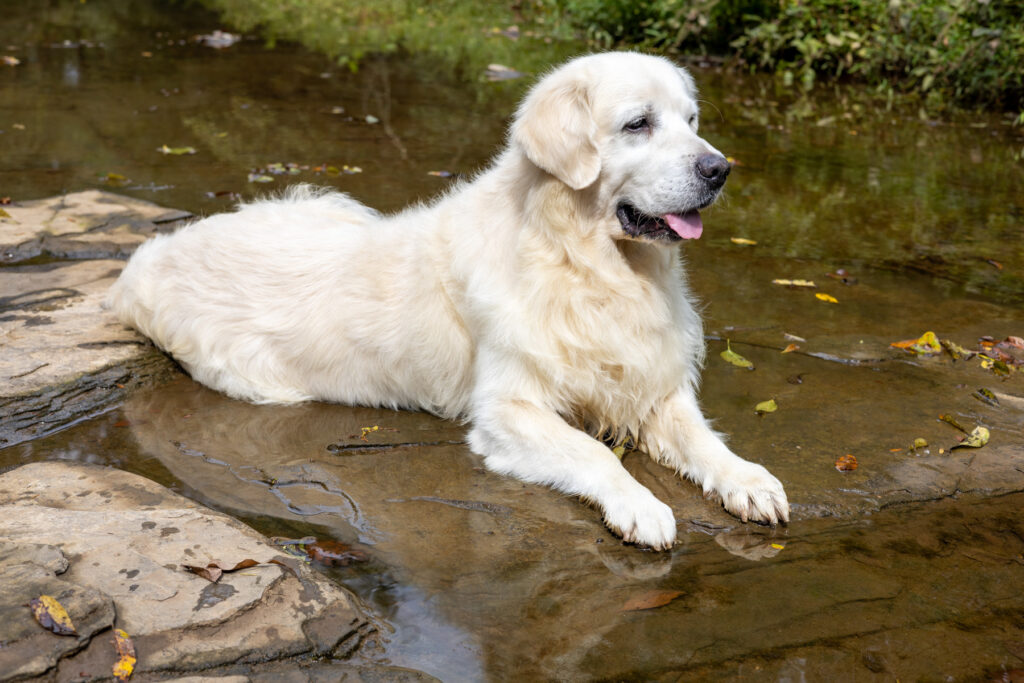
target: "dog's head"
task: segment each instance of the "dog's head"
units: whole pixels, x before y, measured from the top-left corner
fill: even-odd
[[[668,243],[700,237],[702,226],[699,210],[715,201],[732,167],[723,155],[698,135],[698,109],[694,81],[688,72],[665,59],[636,53],[607,53],[578,58],[550,73],[531,90],[520,107],[511,130],[512,142],[532,163],[574,191],[586,191],[594,198],[601,223],[613,238],[630,238]]]

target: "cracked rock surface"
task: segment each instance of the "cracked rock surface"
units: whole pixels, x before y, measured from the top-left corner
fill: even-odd
[[[0,633],[0,680],[44,674],[73,652],[74,658],[60,662],[58,673],[84,672],[92,676],[107,675],[115,660],[109,629],[113,624],[129,633],[139,654],[138,672],[202,670],[227,663],[271,660],[303,654],[330,655],[341,642],[362,638],[374,628],[352,594],[269,544],[262,536],[236,520],[203,507],[135,474],[94,466],[54,462],[25,465],[0,477],[0,612],[4,617]],[[54,635],[39,628],[24,604],[42,594],[54,595],[67,609],[79,632],[78,638]],[[241,571],[225,573],[215,584],[184,569],[183,564],[203,566],[215,561],[232,567],[245,559],[261,563]]]

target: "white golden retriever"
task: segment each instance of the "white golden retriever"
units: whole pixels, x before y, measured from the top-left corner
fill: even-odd
[[[599,506],[609,527],[628,541],[667,550],[677,537],[672,510],[629,475],[613,452],[596,437],[631,438],[656,460],[695,482],[738,517],[774,524],[789,519],[784,487],[763,467],[733,454],[703,418],[694,392],[704,354],[701,322],[688,290],[677,245],[702,233],[699,210],[715,200],[731,168],[725,158],[698,135],[698,109],[692,76],[665,59],[633,53],[606,53],[578,58],[548,74],[530,91],[516,114],[507,146],[490,168],[431,204],[385,217],[343,195],[303,187],[152,239],[138,250],[111,291],[109,303],[123,321],[143,332],[181,363],[196,380],[236,398],[269,404],[313,400],[414,409],[472,422],[468,441],[490,469],[577,495]]]

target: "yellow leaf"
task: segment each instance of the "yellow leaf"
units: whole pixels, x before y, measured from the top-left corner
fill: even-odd
[[[773,279],[771,283],[784,286],[814,288],[818,286],[812,281],[800,279],[795,280],[785,279]]]
[[[0,218],[9,218],[11,217],[9,213],[5,210],[1,208],[0,209]]]
[[[921,355],[932,355],[941,353],[943,349],[936,336],[933,332],[927,331],[919,338],[915,340],[907,340],[891,343],[890,346],[903,349]]]
[[[988,429],[978,425],[965,439],[956,445],[952,446],[950,450],[963,447],[979,448],[987,444],[990,437],[990,433]]]
[[[739,245],[756,245],[757,243],[756,241],[744,238],[736,237],[731,237],[730,240],[733,243]]]
[[[29,604],[37,621],[45,628],[59,635],[77,635],[75,628],[66,610],[54,597],[42,594],[39,598],[31,600]]]
[[[784,549],[785,545],[777,543],[773,543],[772,542],[771,547],[778,550]]]
[[[778,406],[774,399],[770,399],[759,403],[755,406],[755,411],[759,414],[774,412],[776,411]]]
[[[731,350],[730,342],[727,339],[727,349],[720,354],[723,359],[736,366],[752,370],[754,369],[753,363],[735,352]]]
[[[822,301],[830,303],[838,303],[837,299],[827,294],[818,292],[820,293],[815,293],[816,298]]]
[[[780,353],[790,353],[800,349],[800,347],[794,343],[789,343]]]
[[[619,445],[611,449],[612,451],[617,457],[620,461],[624,457],[625,449],[625,445]]]
[[[134,667],[137,661],[135,648],[131,639],[125,631],[120,629],[114,629],[115,645],[119,658],[112,670],[113,675],[121,681],[125,681],[129,679],[134,671]]]

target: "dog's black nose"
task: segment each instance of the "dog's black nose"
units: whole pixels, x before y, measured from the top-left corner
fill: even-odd
[[[731,165],[726,158],[718,154],[707,153],[701,156],[696,161],[696,165],[698,173],[713,186],[718,187],[724,183],[731,169]]]

